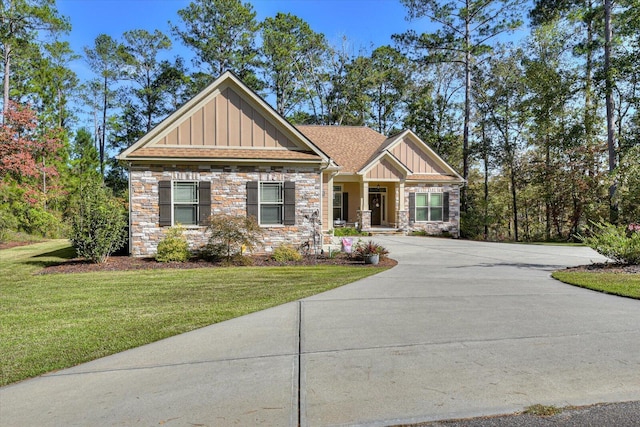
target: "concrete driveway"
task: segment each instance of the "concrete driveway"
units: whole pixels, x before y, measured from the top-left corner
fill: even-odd
[[[587,248],[498,244],[414,237],[379,237],[400,263],[396,268],[333,291],[191,332],[146,346],[0,389],[0,422],[1,426],[56,425],[167,425],[268,425],[273,426],[384,425],[514,412],[532,404],[575,405],[640,399],[640,301],[614,297],[565,285],[548,277],[553,270],[603,259]]]

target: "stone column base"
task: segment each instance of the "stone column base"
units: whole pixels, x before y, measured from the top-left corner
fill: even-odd
[[[396,214],[396,227],[404,231],[407,231],[409,227],[409,212],[407,211],[398,211]]]
[[[371,229],[371,211],[369,210],[364,211],[358,210],[357,215],[358,227],[360,231],[370,231]]]

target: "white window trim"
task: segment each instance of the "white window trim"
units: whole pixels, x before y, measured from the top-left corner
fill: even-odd
[[[198,222],[199,214],[199,181],[195,180],[171,180],[171,222],[172,226],[180,225],[185,228],[199,228]],[[175,183],[195,183],[196,187],[195,216],[196,220],[196,224],[177,224],[175,221],[175,205],[194,205],[194,203],[175,203]]]
[[[262,227],[284,227],[284,196],[284,181],[258,181],[258,224]],[[280,214],[279,223],[267,224],[262,223],[262,208],[263,204],[262,199],[262,184],[278,184],[280,188],[281,197],[281,201],[278,203],[263,203],[266,205],[277,205],[281,206]]]
[[[414,217],[416,218],[415,222],[420,223],[439,223],[444,222],[444,219],[438,220],[431,220],[431,208],[432,210],[431,201],[431,194],[443,194],[443,191],[438,191],[434,191],[416,192],[415,196]],[[427,208],[428,218],[427,220],[418,220],[418,215],[417,213],[419,208]],[[419,195],[426,195],[428,202],[427,206],[418,206],[417,201]],[[441,198],[443,204],[440,206],[435,206],[432,208],[438,208],[442,209],[442,218],[444,215],[444,200]]]

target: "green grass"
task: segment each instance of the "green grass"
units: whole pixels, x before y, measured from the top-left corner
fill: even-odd
[[[4,385],[47,372],[71,366],[201,327],[329,290],[381,271],[381,268],[358,268],[338,266],[204,268],[188,270],[148,270],[70,274],[35,274],[43,267],[75,256],[67,241],[57,240],[0,251],[0,335],[1,373],[0,384]]]
[[[543,416],[547,417],[559,414],[563,412],[563,409],[552,405],[535,404],[530,406],[526,408],[522,413],[535,416]]]
[[[636,274],[614,273],[581,272],[567,271],[557,271],[552,274],[552,277],[565,283],[610,294],[638,299],[640,299],[640,275]]]

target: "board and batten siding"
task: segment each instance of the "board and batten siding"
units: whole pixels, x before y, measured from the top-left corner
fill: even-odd
[[[402,141],[391,150],[391,153],[401,162],[414,174],[436,174],[447,175],[447,172],[438,165],[413,141],[406,136]]]
[[[403,178],[403,174],[386,159],[382,159],[367,173],[366,178],[370,180],[391,180],[395,181]]]
[[[256,108],[248,101],[241,98],[232,88],[227,87],[200,107],[195,109],[164,136],[159,139],[154,145],[161,146],[195,147],[246,148],[269,148],[280,149],[297,148],[295,144]]]

